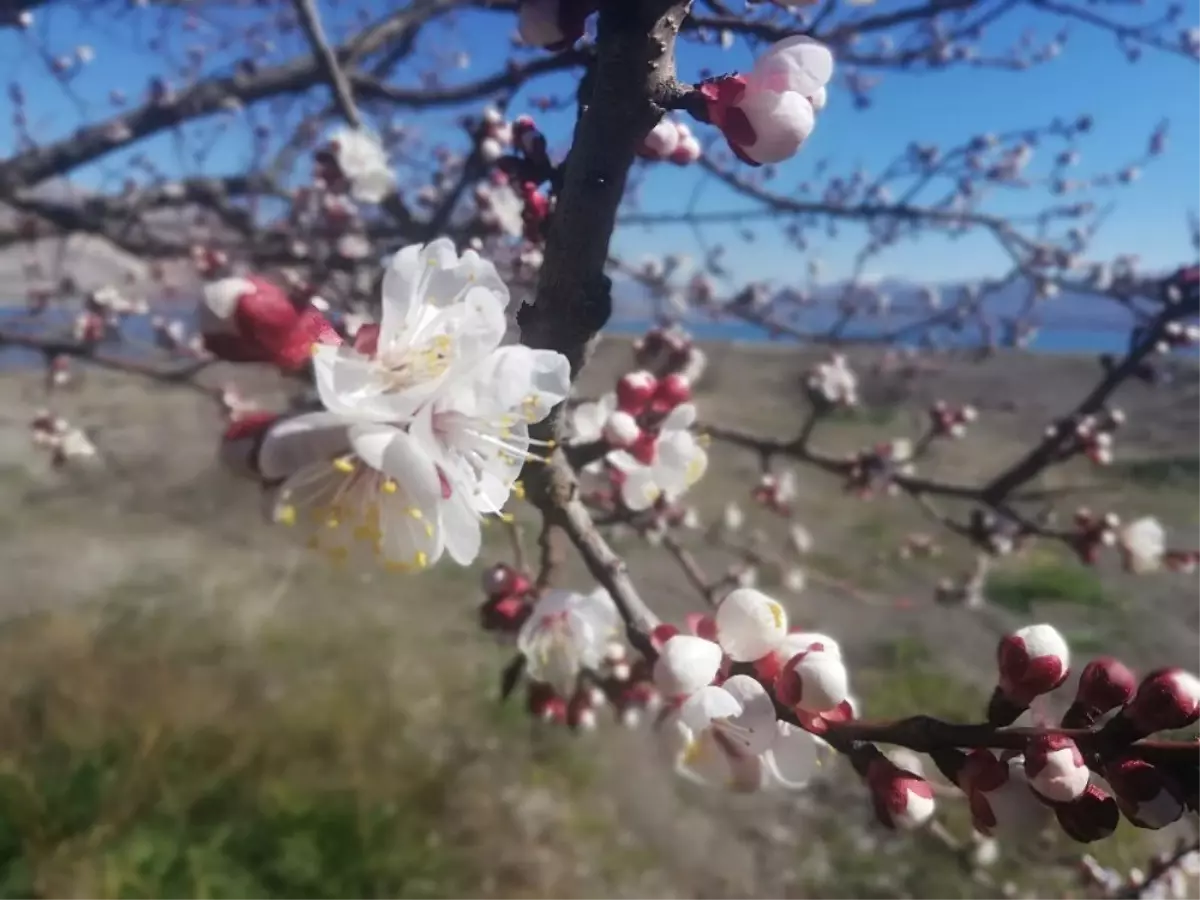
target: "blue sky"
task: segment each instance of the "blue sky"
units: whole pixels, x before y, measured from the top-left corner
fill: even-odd
[[[830,102],[802,155],[785,167],[778,183],[785,188],[811,173],[818,160],[829,159],[832,172],[847,173],[859,165],[876,172],[914,140],[949,147],[974,134],[1043,125],[1055,116],[1094,115],[1097,126],[1084,144],[1078,175],[1114,169],[1141,154],[1150,131],[1164,117],[1171,121],[1170,149],[1133,187],[1099,192],[1095,199],[1119,203],[1093,247],[1098,258],[1124,252],[1140,254],[1149,266],[1167,266],[1191,259],[1185,215],[1200,204],[1200,82],[1194,62],[1149,51],[1137,65],[1126,62],[1111,36],[1074,25],[1062,56],[1025,73],[961,67],[930,74],[884,72],[870,111],[855,111],[844,91],[831,90]],[[135,99],[150,76],[163,70],[163,59],[181,58],[187,46],[204,44],[211,50],[207,69],[221,71],[237,54],[210,49],[246,22],[261,21],[261,12],[221,11],[192,30],[181,27],[181,14],[148,9],[98,16],[65,5],[42,10],[30,35],[0,31],[0,78],[19,82],[27,94],[32,128],[40,141],[61,137],[99,113],[109,116],[108,90],[119,87]],[[198,168],[189,151],[200,144],[213,145],[201,168],[208,174],[242,169],[254,154],[244,131],[215,118],[188,133],[184,142],[169,134],[92,166],[77,179],[88,187],[119,185],[132,153],[140,153],[169,178]],[[431,28],[416,59],[397,74],[398,82],[413,85],[422,72],[436,69],[446,81],[470,80],[493,72],[509,52],[509,18],[481,13],[461,18],[454,30]],[[990,239],[979,235],[952,242],[936,237],[898,247],[870,264],[873,273],[940,282],[1001,272],[1004,258]],[[769,277],[785,282],[801,275],[803,258],[763,223],[752,226],[758,239],[746,244],[731,227],[706,226],[704,239],[728,246],[728,260],[738,277]],[[698,244],[689,228],[625,226],[614,239],[617,252],[628,257],[674,251],[698,255]],[[663,213],[678,209],[695,187],[695,173],[658,164],[643,174],[642,211]],[[744,46],[727,51],[690,45],[680,51],[680,75],[694,78],[705,65],[718,72],[747,67],[753,58]],[[985,40],[984,49],[1007,46],[1016,35],[1033,26],[1044,39],[1059,31],[1058,20],[1021,11]],[[814,242],[830,276],[844,274],[860,244],[854,228],[844,228],[836,240]],[[43,56],[70,54],[81,42],[93,47],[97,58],[71,79],[69,93],[49,74]],[[402,119],[424,137],[418,156],[434,142],[454,139],[453,118],[465,109]],[[262,65],[281,61],[296,52],[297,40],[264,29],[274,46],[254,49]],[[704,189],[700,210],[745,209],[745,203],[713,183]],[[522,92],[512,108],[524,112],[530,96],[569,89],[568,79],[556,76]],[[351,22],[353,10],[345,3],[326,6],[327,25],[335,38]],[[993,209],[1017,213],[1037,208],[1046,195],[1036,191],[1026,198],[1007,199]],[[567,113],[541,117],[553,142],[561,148],[570,121]],[[0,110],[0,155],[11,152],[14,136],[9,113]],[[172,22],[163,45],[152,50],[146,45],[162,22]],[[472,66],[458,70],[446,48],[464,48]],[[879,0],[871,14],[906,5],[905,0]],[[1151,19],[1161,0],[1150,0],[1137,15]],[[390,5],[373,0],[367,5],[375,16]],[[701,138],[711,138],[710,128],[696,126]],[[285,136],[275,128],[269,141]]]

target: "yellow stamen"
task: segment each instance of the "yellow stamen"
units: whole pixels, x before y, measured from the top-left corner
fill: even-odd
[[[388,479],[382,483],[382,489],[384,493],[391,494],[396,493],[398,486],[394,480]]]
[[[514,495],[519,499],[524,499],[526,495],[526,491],[522,481],[518,480],[514,482],[512,489]]]
[[[334,468],[341,472],[348,474],[353,473],[355,468],[353,461],[350,457],[341,457],[334,460],[333,463]]]
[[[295,524],[296,520],[296,508],[290,504],[281,506],[277,511],[275,518],[277,523],[287,526],[291,526]]]

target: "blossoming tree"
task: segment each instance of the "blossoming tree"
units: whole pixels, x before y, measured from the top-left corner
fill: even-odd
[[[196,386],[222,403],[229,425],[213,444],[268,497],[269,519],[334,561],[401,572],[481,561],[481,525],[523,500],[540,516],[539,558],[485,569],[483,625],[516,641],[505,689],[524,683],[532,713],[582,730],[608,705],[626,719],[650,711],[676,772],[695,781],[745,791],[803,789],[825,757],[840,756],[862,777],[879,821],[892,828],[926,827],[936,807],[927,774],[884,753],[891,746],[925,754],[965,799],[977,832],[1025,831],[1050,821],[1081,843],[1108,837],[1122,815],[1140,828],[1163,828],[1197,808],[1196,741],[1161,737],[1200,719],[1200,679],[1176,667],[1137,676],[1110,656],[1084,663],[1073,702],[1053,725],[1022,720],[1035,700],[1064,686],[1073,665],[1066,640],[1046,623],[1019,628],[998,643],[996,688],[980,722],[860,720],[836,638],[790,626],[785,605],[735,576],[712,578],[674,536],[690,519],[685,496],[706,474],[710,439],[752,452],[763,464],[754,500],[786,516],[795,487],[774,463],[787,460],[842,480],[852,492],[906,494],[986,559],[1035,541],[1060,542],[1091,564],[1110,546],[1130,571],[1194,570],[1197,552],[1171,544],[1157,520],[1080,511],[1069,525],[1055,524],[1031,483],[1049,468],[1079,457],[1104,465],[1125,414],[1109,402],[1120,384],[1145,374],[1159,355],[1197,344],[1198,269],[1145,276],[1131,259],[1089,260],[1086,250],[1102,209],[1064,195],[1131,183],[1165,149],[1165,128],[1127,166],[1084,182],[1069,175],[1091,118],[1061,119],[1016,133],[969,136],[955,148],[913,143],[884,173],[831,176],[805,192],[781,188],[779,164],[802,152],[828,103],[870,107],[876,73],[890,69],[1027,68],[1058,55],[1066,38],[1026,37],[1004,53],[979,39],[994,22],[1027,5],[1052,20],[1109,33],[1129,58],[1151,51],[1196,59],[1200,42],[1178,6],[1143,12],[1055,0],[868,4],[659,0],[420,0],[380,13],[300,0],[259,11],[251,3],[139,3],[116,14],[157,24],[163,66],[142,86],[115,86],[103,113],[79,96],[93,49],[60,47],[38,25],[55,4],[17,0],[0,24],[29,46],[86,119],[74,132],[42,139],[37,97],[11,82],[12,152],[0,161],[1,245],[29,251],[27,312],[0,325],[0,345],[39,353],[52,386],[67,382],[75,360]],[[691,395],[704,355],[675,323],[682,307],[751,322],[780,337],[837,348],[860,341],[932,348],[949,331],[985,346],[1024,344],[1056,291],[1081,287],[1126,309],[1132,326],[1128,351],[1016,461],[979,484],[954,483],[916,469],[937,444],[963,436],[978,415],[970,405],[933,404],[924,431],[846,455],[820,450],[816,439],[834,412],[858,403],[859,375],[836,352],[809,372],[804,415],[786,435],[755,435],[708,423]],[[900,325],[887,325],[886,297],[854,282],[833,301],[728,283],[720,249],[702,242],[703,266],[689,272],[677,257],[641,264],[613,256],[615,228],[714,219],[773,222],[802,250],[818,226],[865,223],[858,266],[915,234],[988,233],[1010,254],[1013,274],[942,298],[931,288]],[[572,397],[572,386],[612,311],[614,275],[643,286],[663,320],[636,344],[636,366],[601,397]],[[676,557],[702,605],[681,627],[662,621],[606,538],[612,527],[630,528]],[[150,264],[141,287],[54,282],[39,254],[48,240],[94,236]],[[640,213],[634,187],[662,166],[688,167],[754,204],[752,211]],[[442,78],[435,67],[468,63],[465,54],[418,56],[464,21],[502,16],[516,27],[520,52],[482,78]],[[270,364],[294,381],[293,406],[271,412],[247,408],[237,393],[196,379],[213,362]],[[676,63],[680,45],[739,43],[756,54],[749,72],[709,75]],[[33,423],[35,437],[62,465],[96,450],[83,431],[47,412]],[[144,171],[116,191],[58,192],[55,180],[109,159]],[[243,129],[252,164],[220,175],[201,174],[209,144],[236,126]],[[1034,185],[1048,188],[1049,204],[1020,219],[989,211],[990,198]],[[409,118],[448,107],[469,111],[446,142],[431,149]],[[138,148],[170,135],[190,149],[197,174],[167,171]],[[572,90],[532,97],[533,114],[510,116],[516,93],[572,72]],[[991,313],[989,298],[1017,278],[1031,294],[1017,315]],[[595,584],[558,584],[564,549],[578,553]],[[821,329],[797,326],[794,312],[824,301],[835,313]],[[1061,145],[1047,174],[1029,173],[1035,144]],[[566,109],[574,127],[558,142],[538,116]],[[185,319],[170,315],[170,300],[196,304]],[[813,538],[796,525],[790,539],[801,552]]]

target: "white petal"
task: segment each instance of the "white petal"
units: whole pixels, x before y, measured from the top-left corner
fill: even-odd
[[[648,467],[638,464],[633,468],[624,471],[625,478],[621,488],[622,498],[627,507],[632,511],[643,511],[650,508],[658,499],[662,492],[662,488],[656,480],[654,471]]]
[[[731,694],[719,686],[707,685],[690,694],[679,709],[680,720],[692,731],[698,733],[710,727],[716,719],[731,718],[739,715],[743,709],[742,704]]]
[[[776,601],[761,592],[751,588],[740,588],[733,591],[718,605],[715,615],[718,640],[725,653],[737,662],[749,662],[762,658],[779,646],[787,632],[787,617],[785,609]]]
[[[813,108],[806,98],[795,92],[774,93],[768,91],[748,92],[738,106],[747,117],[756,136],[755,142],[741,146],[742,152],[758,163],[777,163],[793,156],[811,133],[815,123]]]
[[[761,754],[771,747],[777,738],[775,707],[772,697],[757,680],[747,675],[733,675],[722,684],[721,689],[735,699],[741,708],[741,712],[724,722],[716,723],[716,727],[743,752],[753,755]]]
[[[684,403],[675,407],[664,420],[661,427],[662,431],[686,430],[694,424],[697,414],[695,404]]]
[[[351,419],[381,422],[397,421],[405,417],[407,407],[403,396],[386,393],[376,365],[346,346],[317,345],[313,355],[313,374],[319,397],[328,411]]]
[[[479,513],[472,507],[471,498],[459,492],[455,492],[449,500],[440,504],[440,522],[447,552],[459,565],[471,565],[479,555],[482,541],[482,524]]]
[[[796,789],[805,787],[820,768],[823,751],[822,742],[808,732],[783,721],[777,721],[777,738],[765,758],[770,774],[785,788]]]
[[[847,671],[840,657],[830,652],[812,650],[800,659],[792,669],[801,680],[802,694],[798,705],[800,709],[812,713],[826,712],[835,708],[849,697]]]
[[[286,477],[304,466],[319,462],[327,463],[333,459],[349,452],[351,448],[347,420],[330,412],[315,412],[287,418],[272,426],[265,435],[258,453],[257,466],[263,478],[273,480]]]
[[[665,642],[654,668],[654,679],[660,690],[671,696],[689,695],[712,683],[719,670],[723,655],[720,647],[711,641],[688,635],[675,635]]]
[[[379,425],[357,425],[350,430],[350,438],[354,451],[366,465],[403,485],[407,493],[422,508],[435,506],[441,498],[442,486],[433,461],[412,436],[397,428]]]
[[[833,55],[827,47],[806,36],[794,36],[775,43],[757,60],[747,81],[755,90],[794,91],[808,97],[828,84],[832,77],[834,66]]]

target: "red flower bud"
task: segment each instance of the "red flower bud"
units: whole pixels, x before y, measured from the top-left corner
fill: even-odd
[[[616,392],[619,409],[632,415],[637,416],[643,413],[654,395],[658,385],[657,381],[653,375],[646,371],[636,371],[623,376],[617,383]]]
[[[1105,766],[1104,774],[1115,793],[1121,812],[1136,826],[1149,829],[1160,829],[1175,822],[1182,816],[1184,809],[1183,790],[1174,778],[1161,769],[1139,758],[1127,758]]]
[[[1200,719],[1200,679],[1180,668],[1164,668],[1151,673],[1142,681],[1133,700],[1125,707],[1125,714],[1143,733],[1148,734],[1163,730],[1185,728]]]
[[[1119,810],[1115,800],[1095,784],[1089,784],[1083,793],[1077,798],[1069,803],[1054,805],[1054,811],[1057,819],[1064,832],[1074,840],[1083,843],[1088,843],[1107,838],[1115,831],[1119,823]]]
[[[1052,691],[1064,682],[1069,672],[1069,648],[1059,632],[1048,624],[1039,624],[1020,629],[1002,639],[998,647],[999,689],[1010,701],[1027,706],[1035,697]]]
[[[901,769],[884,756],[877,756],[868,766],[866,781],[871,792],[876,816],[887,828],[907,830],[921,826],[932,816],[935,806],[932,788],[926,780],[905,770]]]

